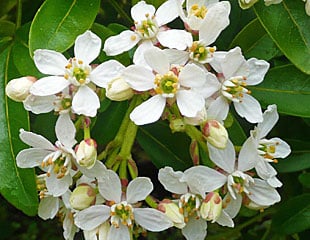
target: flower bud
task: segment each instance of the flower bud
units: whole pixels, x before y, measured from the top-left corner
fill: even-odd
[[[217,192],[211,192],[207,194],[201,205],[200,210],[201,217],[206,220],[214,222],[220,217],[222,209],[222,200],[220,196]]]
[[[82,210],[86,208],[95,203],[96,196],[96,192],[93,188],[86,184],[82,184],[75,188],[70,197],[69,201],[72,208],[78,210]]]
[[[116,101],[121,101],[130,99],[134,94],[133,90],[132,89],[126,82],[123,78],[119,77],[114,79],[110,82],[109,82],[107,87],[106,90],[106,96],[110,99]]]
[[[94,139],[87,139],[80,142],[80,143],[76,148],[76,159],[79,165],[87,168],[88,169],[92,168],[96,162],[97,158],[97,149],[96,151],[97,145]]]
[[[310,16],[310,0],[306,0],[305,6],[305,10],[307,15]]]
[[[169,219],[173,222],[174,226],[180,229],[181,229],[186,225],[185,223],[183,214],[181,214],[179,209],[177,205],[174,203],[168,200],[166,202],[165,200],[159,204],[159,210],[163,211]]]
[[[202,132],[207,141],[215,147],[218,148],[222,149],[225,148],[228,140],[228,134],[226,128],[216,120],[208,120],[208,121],[203,124],[205,125],[202,125]]]
[[[239,4],[239,6],[243,9],[247,9],[249,8],[257,2],[259,0],[238,0]]]
[[[35,77],[27,76],[28,77],[23,77],[11,80],[8,83],[5,90],[8,97],[15,101],[20,102],[24,101],[30,94],[30,92],[29,91],[32,85],[36,80],[36,78]]]

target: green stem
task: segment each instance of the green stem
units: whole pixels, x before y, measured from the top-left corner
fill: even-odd
[[[124,10],[119,4],[117,1],[113,0],[109,0],[110,3],[115,9],[124,19],[129,25],[132,25],[133,21],[131,18]]]
[[[84,121],[84,140],[92,138],[90,136],[90,128],[88,123],[87,125]]]
[[[151,207],[155,209],[157,209],[158,205],[150,195],[146,197],[145,202]]]
[[[17,9],[16,24],[16,28],[19,28],[21,26],[22,10],[22,0],[17,0]]]

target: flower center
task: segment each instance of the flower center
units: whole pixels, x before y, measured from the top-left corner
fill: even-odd
[[[235,171],[235,172],[228,176],[228,188],[231,193],[233,191],[239,194],[243,193],[250,194],[249,190],[247,189],[251,183],[254,183],[254,181],[252,177],[240,171]]]
[[[170,71],[164,75],[156,74],[154,82],[155,84],[155,90],[157,94],[162,94],[164,97],[173,98],[180,86],[178,82],[179,82],[179,80],[177,76],[173,71]]]
[[[223,85],[222,86],[222,93],[224,96],[232,101],[237,102],[242,102],[242,99],[244,95],[244,93],[248,94],[252,93],[244,87],[247,86],[246,81],[245,83],[246,77],[242,76],[236,76],[224,81]]]
[[[214,47],[207,47],[198,41],[194,41],[191,47],[189,48],[190,56],[191,59],[198,62],[205,63],[209,62],[213,56],[214,51],[215,53],[216,48]]]
[[[200,8],[198,4],[193,4],[190,9],[190,10],[189,14],[192,15],[196,16],[198,18],[204,19],[206,14],[208,10],[206,7],[207,6],[201,6]]]
[[[195,195],[190,193],[186,193],[180,197],[179,206],[179,210],[181,214],[183,214],[185,223],[186,222],[188,222],[189,218],[189,217],[194,216],[196,215],[196,219],[200,217],[199,208],[201,204],[201,201],[198,196]]]
[[[87,84],[90,82],[89,75],[91,71],[91,69],[89,65],[84,64],[84,62],[75,58],[74,58],[70,60],[70,62],[64,67],[66,68],[64,77],[72,83],[73,85],[78,86]]]
[[[280,143],[277,141],[270,140],[264,139],[263,139],[259,141],[258,153],[263,157],[264,157],[265,160],[269,162],[273,162],[277,163],[278,162],[275,158],[274,160],[274,154],[276,153],[276,149],[277,147]]]
[[[119,227],[120,222],[121,223],[126,226],[130,227],[132,226],[132,222],[134,219],[133,210],[132,206],[125,201],[122,202],[117,204],[112,205],[111,208],[111,214],[110,212],[111,218],[111,224],[115,226],[115,227]]]
[[[149,14],[147,14],[145,15],[146,19],[141,21],[142,22],[135,22],[135,30],[136,32],[141,38],[146,39],[150,39],[155,37],[159,29],[155,19],[155,16],[151,16],[151,18]]]

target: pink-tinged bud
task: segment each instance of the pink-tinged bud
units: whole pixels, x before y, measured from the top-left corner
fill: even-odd
[[[218,193],[216,192],[211,192],[207,194],[201,205],[200,210],[201,217],[206,220],[214,222],[220,217],[222,210],[222,199]]]
[[[199,166],[200,157],[199,152],[199,148],[197,140],[192,140],[190,146],[190,155],[192,159],[193,163],[193,165],[197,166],[198,164]]]
[[[8,83],[5,90],[8,97],[15,101],[20,102],[24,101],[30,94],[29,90],[30,90],[31,87],[36,80],[36,78],[35,77],[27,76],[28,77],[23,77],[11,80]]]
[[[87,139],[80,142],[80,143],[76,148],[76,159],[79,165],[87,168],[88,169],[92,168],[96,162],[97,158],[97,149],[96,151],[97,145],[94,139]]]
[[[106,96],[110,99],[116,101],[122,101],[130,99],[134,95],[134,91],[132,89],[126,82],[123,78],[116,78],[109,82],[107,87],[106,90]]]
[[[75,188],[70,197],[69,201],[72,208],[78,210],[82,210],[94,204],[95,204],[96,195],[96,191],[93,188],[86,184],[82,184]]]
[[[259,0],[238,0],[239,4],[239,6],[243,9],[247,9],[249,8],[257,2]]]
[[[173,133],[176,132],[183,132],[185,129],[185,125],[182,119],[173,119],[172,121],[171,119],[169,126]]]
[[[174,226],[180,229],[184,228],[186,224],[185,223],[183,214],[181,214],[181,213],[178,206],[174,202],[167,200],[165,202],[165,200],[161,202],[158,207],[160,211],[164,212],[169,219],[173,222]]]
[[[226,128],[216,120],[208,120],[201,128],[202,132],[207,141],[212,145],[217,148],[224,149],[226,146],[228,139],[228,134]]]

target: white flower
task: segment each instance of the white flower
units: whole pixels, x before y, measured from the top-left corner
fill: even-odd
[[[132,19],[134,20],[135,25],[133,31],[129,30],[125,30],[118,35],[110,37],[105,41],[104,48],[105,54],[114,56],[131,49],[137,44],[140,43],[134,54],[133,62],[136,64],[143,62],[143,52],[158,42],[165,47],[181,49],[181,50],[185,49],[187,45],[184,44],[182,39],[187,39],[191,37],[189,33],[183,30],[169,29],[165,28],[164,25],[174,20],[178,15],[177,0],[169,0],[164,3],[156,10],[154,6],[149,4],[146,4],[145,1],[140,1],[132,7],[131,12]]]
[[[187,28],[191,30],[198,31],[203,31],[205,35],[210,35],[203,39],[213,39],[212,41],[213,43],[220,33],[229,23],[228,16],[230,12],[230,3],[227,1],[223,1],[219,2],[218,0],[186,0],[186,8],[185,12],[182,8],[182,1],[179,2],[179,13],[181,18],[185,24]]]
[[[257,178],[253,178],[245,172],[252,169],[256,164],[257,159],[255,154],[252,153],[256,151],[256,146],[253,144],[244,144],[241,149],[237,161],[234,146],[229,140],[225,149],[218,149],[209,144],[208,143],[209,153],[210,159],[220,168],[226,172],[221,173],[226,179],[227,186],[229,193],[229,198],[232,202],[232,204],[237,212],[241,208],[242,194],[244,194],[252,201],[256,204],[262,206],[269,206],[275,203],[280,201],[280,196],[276,190],[272,187],[265,181]]]
[[[103,205],[98,205],[92,206],[78,213],[75,217],[75,223],[82,229],[88,231],[92,231],[104,223],[109,220],[111,224],[111,226],[108,233],[107,240],[117,239],[120,240],[130,240],[130,231],[134,222],[147,230],[156,232],[158,231],[162,231],[172,226],[172,224],[165,215],[165,214],[157,210],[149,208],[138,208],[134,206],[134,204],[145,199],[153,189],[153,185],[148,177],[137,177],[128,184],[126,192],[126,196],[123,196],[119,177],[113,170],[106,170],[103,176],[98,181],[99,191],[105,199],[111,202],[111,206]]]
[[[246,85],[256,85],[262,82],[265,75],[269,67],[269,63],[263,60],[259,60],[252,58],[246,61],[242,55],[240,47],[237,47],[227,52],[215,52],[213,60],[210,64],[218,73],[217,77],[219,81],[216,81],[216,77],[210,74],[207,79],[208,82],[211,89],[218,89],[218,96],[215,101],[211,103],[209,107],[210,111],[219,113],[218,116],[222,120],[226,119],[229,109],[230,102],[233,102],[236,112],[242,117],[246,118],[246,120],[252,123],[260,122],[263,120],[262,115],[262,111],[259,103],[255,98],[250,95],[250,91],[246,89]]]
[[[200,68],[193,64],[188,64],[183,67],[171,65],[167,57],[162,50],[154,47],[145,52],[145,59],[150,67],[150,68],[137,65],[132,65],[126,68],[123,72],[123,77],[132,88],[138,91],[143,91],[152,90],[155,95],[134,109],[130,116],[131,120],[135,122],[136,125],[141,125],[157,121],[160,117],[166,105],[166,100],[172,101],[176,100],[177,105],[182,115],[189,117],[194,117],[204,106],[204,98],[195,90],[201,87],[205,82],[205,76],[204,71]]]
[[[75,158],[75,154],[72,148],[76,142],[75,139],[75,127],[67,113],[59,116],[55,129],[57,138],[58,139],[54,145],[45,138],[40,135],[30,132],[22,130],[20,132],[20,137],[23,142],[31,146],[32,148],[21,150],[16,157],[17,166],[23,168],[30,168],[38,166],[42,168],[46,173],[46,185],[48,192],[54,196],[60,196],[67,191],[72,182],[72,177],[70,173],[72,162]]]
[[[276,158],[284,158],[288,156],[291,151],[290,146],[286,142],[279,138],[265,139],[267,135],[275,125],[279,118],[276,105],[269,105],[267,109],[263,115],[263,121],[257,125],[254,130],[251,131],[251,136],[246,142],[246,143],[255,145],[257,150],[256,153],[257,160],[257,164],[255,167],[257,173],[261,178],[266,180],[271,186],[275,187],[279,187],[282,185],[276,177],[277,171],[269,164],[272,162],[277,162]]]
[[[94,69],[89,65],[99,54],[101,46],[101,39],[90,31],[86,31],[85,33],[77,37],[74,48],[75,57],[67,60],[64,55],[53,50],[39,49],[34,51],[34,62],[41,73],[52,75],[50,76],[41,78],[33,84],[30,90],[31,94],[42,97],[56,94],[61,92],[68,87],[70,87],[70,91],[73,95],[72,102],[72,111],[77,114],[81,114],[92,117],[95,116],[100,105],[99,99],[97,95],[94,91],[94,84],[100,87],[104,87],[113,74],[119,74],[118,72],[119,64],[114,60],[109,61],[101,64]]]

